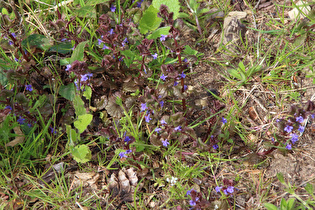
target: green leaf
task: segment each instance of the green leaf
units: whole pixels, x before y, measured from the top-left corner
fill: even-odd
[[[70,148],[73,148],[75,143],[79,142],[80,138],[80,136],[81,135],[77,134],[76,130],[72,129],[70,125],[66,125],[66,131],[68,136],[69,144]]]
[[[239,65],[239,69],[243,71],[241,72],[244,72],[245,74],[246,70],[245,67],[242,61],[241,63],[240,61]]]
[[[2,14],[5,15],[9,15],[9,14],[6,8],[2,8],[1,11]]]
[[[242,76],[240,72],[234,69],[229,69],[227,70],[230,75],[240,80],[242,80]]]
[[[190,15],[186,13],[180,12],[178,16],[178,18],[182,18],[183,20],[183,18],[190,19]]]
[[[285,199],[283,198],[282,197],[280,204],[280,209],[283,210],[287,210],[287,204]]]
[[[86,5],[94,5],[108,2],[110,0],[90,0],[86,2]]]
[[[3,72],[3,69],[8,69],[11,67],[4,64],[6,64],[5,61],[1,60],[0,61],[0,84],[4,86],[6,85],[8,80],[7,78],[7,74]]]
[[[64,66],[70,64],[70,62],[71,58],[64,58],[66,59],[61,59],[60,61],[60,65]]]
[[[74,14],[76,14],[76,16],[86,18],[84,17],[89,18],[95,18],[96,16],[95,6],[89,5],[85,5],[87,6],[84,6],[74,11]]]
[[[135,53],[130,50],[123,50],[125,51],[120,51],[122,55],[126,56],[125,57],[124,61],[128,68],[129,68],[132,63],[133,63],[135,55]]]
[[[47,97],[46,95],[40,95],[38,99],[36,101],[34,105],[30,108],[29,112],[33,113],[31,112],[33,112],[38,108],[44,106],[46,101]]]
[[[149,31],[153,31],[158,28],[161,22],[161,17],[160,19],[157,15],[158,11],[155,7],[151,5],[144,13],[139,23],[140,33],[145,34]]]
[[[83,61],[84,55],[84,50],[85,46],[88,42],[89,41],[86,41],[79,43],[75,49],[74,50],[72,55],[70,59],[70,63],[74,62],[75,60],[82,61]]]
[[[197,55],[198,53],[198,51],[193,49],[188,45],[187,46],[186,44],[185,49],[183,52],[188,55]]]
[[[77,116],[86,114],[86,109],[85,111],[84,103],[80,96],[79,95],[75,95],[73,102],[74,108],[75,108],[75,112]]]
[[[85,86],[85,90],[83,94],[83,95],[86,99],[90,100],[92,95],[92,91],[91,87],[87,86]]]
[[[313,185],[309,183],[307,183],[305,187],[305,189],[308,193],[312,195],[314,191]]]
[[[169,10],[169,12],[173,12],[174,14],[173,18],[175,21],[178,17],[180,9],[180,5],[178,0],[153,0],[152,3],[153,6],[159,10],[162,3],[163,4],[167,6],[168,6]]]
[[[295,203],[295,199],[293,198],[292,198],[288,200],[287,203],[287,210],[293,209]]]
[[[190,0],[189,3],[190,6],[192,10],[193,10],[196,14],[199,7],[201,5],[195,1],[197,0]]]
[[[60,95],[68,100],[73,101],[75,97],[75,85],[72,83],[69,84],[65,86],[66,85],[63,85],[61,86],[59,92]]]
[[[51,40],[47,38],[43,35],[39,34],[33,34],[27,37],[27,38],[23,40],[21,44],[24,49],[28,49],[34,47],[41,49],[44,51],[48,50],[52,45],[50,41]]]
[[[64,42],[66,43],[62,43],[55,45],[53,45],[53,46],[49,48],[48,52],[54,52],[62,54],[65,54],[70,53],[73,47],[71,42]]]
[[[233,142],[233,139],[228,139],[227,142],[233,144],[234,140]]]
[[[166,26],[166,27],[159,28],[156,30],[151,34],[147,36],[147,39],[155,39],[161,37],[161,35],[167,35],[169,34],[170,26]]]
[[[206,13],[210,11],[208,8],[202,8],[204,9],[198,10],[198,14],[201,14]]]
[[[79,145],[77,146],[72,149],[72,153],[74,160],[75,160],[79,163],[85,163],[91,160],[91,152],[88,146],[86,145]]]
[[[84,131],[91,122],[93,118],[93,115],[91,114],[85,114],[83,115],[79,115],[77,120],[74,122],[74,126],[78,129],[79,133],[83,133]]]
[[[277,210],[278,208],[274,205],[270,203],[266,203],[265,202],[264,207],[268,209],[266,210]]]
[[[279,181],[283,184],[285,183],[284,178],[282,173],[277,173],[277,177]]]
[[[122,99],[121,98],[117,96],[116,99],[116,103],[121,106],[122,106]]]

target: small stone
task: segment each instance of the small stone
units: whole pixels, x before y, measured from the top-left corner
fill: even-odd
[[[309,3],[302,1],[300,1],[296,3],[296,6],[300,8],[299,9],[295,8],[288,12],[288,14],[290,18],[290,19],[294,20],[302,18],[306,17],[305,16],[304,14],[306,14],[306,15],[311,11],[311,7],[306,5]],[[302,13],[298,10],[300,9],[303,13]]]

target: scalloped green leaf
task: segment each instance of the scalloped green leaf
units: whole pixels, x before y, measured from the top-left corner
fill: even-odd
[[[47,38],[43,35],[39,34],[31,34],[31,35],[27,37],[27,38],[23,40],[21,44],[24,49],[26,49],[34,47],[41,49],[45,51],[49,49],[52,45],[52,42]]]
[[[86,114],[86,109],[85,111],[84,103],[80,96],[79,95],[75,95],[73,102],[73,105],[75,109],[75,112],[77,116]]]
[[[89,114],[85,114],[83,115],[79,115],[77,120],[74,122],[74,126],[78,129],[79,133],[83,133],[84,131],[91,122],[93,117],[93,115]]]
[[[72,153],[74,160],[78,162],[79,163],[85,163],[91,160],[91,151],[87,145],[79,145],[77,146],[72,149]]]
[[[87,18],[95,18],[96,16],[95,6],[89,5],[85,5],[87,6],[84,6],[74,11],[75,14],[80,17]]]
[[[155,7],[151,5],[144,13],[139,23],[140,33],[145,34],[149,31],[153,31],[158,28],[161,22],[161,17],[160,19],[157,15],[158,11]]]
[[[68,100],[73,101],[75,97],[75,85],[72,83],[69,84],[65,86],[66,85],[63,85],[61,86],[59,92],[60,95]]]
[[[62,43],[55,45],[53,45],[53,46],[49,48],[48,52],[54,52],[62,54],[65,54],[70,53],[73,47],[71,42],[64,42],[66,43]]]
[[[165,27],[159,28],[156,30],[151,34],[147,36],[147,39],[155,39],[161,37],[161,35],[167,35],[169,34],[170,26]]]
[[[180,4],[178,0],[153,0],[152,3],[153,6],[159,10],[162,3],[163,4],[167,6],[168,6],[169,10],[169,12],[173,12],[174,14],[173,18],[175,21],[178,17],[180,9]]]
[[[83,61],[84,55],[84,50],[85,46],[88,42],[89,41],[86,41],[79,43],[74,50],[69,62],[71,63],[75,61],[75,60],[82,61]]]
[[[197,55],[198,53],[198,51],[193,49],[188,45],[187,46],[186,44],[185,49],[183,52],[184,54],[191,55]]]

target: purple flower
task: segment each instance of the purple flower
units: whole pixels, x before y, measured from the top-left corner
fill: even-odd
[[[75,79],[74,83],[77,88],[77,90],[80,90],[80,86],[77,79],[76,81]]]
[[[213,144],[213,149],[217,150],[219,147],[216,143],[214,146]]]
[[[127,150],[126,150],[125,154],[128,154],[133,152],[131,151],[133,150],[129,149]]]
[[[15,60],[16,62],[20,62],[19,61],[16,57]]]
[[[32,86],[33,85],[26,85],[26,90],[29,91],[33,91]]]
[[[140,8],[143,1],[144,0],[139,1],[141,2],[137,2],[137,7]]]
[[[10,39],[9,44],[10,45],[11,45],[12,47],[13,43]]]
[[[160,40],[161,41],[165,41],[167,36],[168,35],[161,35]]]
[[[304,119],[302,116],[298,116],[300,117],[296,117],[296,121],[300,123],[303,123]]]
[[[190,195],[193,190],[194,192],[194,189],[190,189],[192,190],[188,190],[186,194],[187,196]]]
[[[228,193],[232,194],[234,191],[234,187],[232,186],[228,186],[226,190]]]
[[[51,131],[52,135],[53,133],[57,133],[58,132],[54,129],[56,128],[50,127],[49,127]]]
[[[160,101],[159,103],[162,108],[164,105],[164,101]]]
[[[158,127],[154,129],[156,130],[155,131],[158,133],[162,130],[162,129]]]
[[[164,147],[166,147],[170,144],[166,138],[165,140],[161,140]]]
[[[304,133],[304,128],[301,124],[298,129],[298,131],[302,133],[303,131]]]
[[[114,35],[114,33],[113,29],[110,29],[109,33],[112,35],[113,33]]]
[[[298,141],[298,137],[299,137],[297,134],[293,133],[291,135],[291,140],[292,144],[296,144],[294,143]]]
[[[190,200],[189,203],[191,206],[195,206],[196,204],[197,203],[193,200]]]
[[[280,119],[276,119],[276,122],[280,122],[281,120]]]
[[[218,194],[222,188],[223,187],[216,186],[215,189]]]
[[[88,74],[81,75],[81,81],[86,81],[92,77],[94,75],[91,73],[86,73]]]
[[[187,90],[187,85],[184,85],[184,90]]]
[[[127,158],[126,152],[120,152],[119,155],[120,158]]]
[[[224,124],[228,123],[227,122],[227,119],[223,117],[222,118],[221,122]]]
[[[284,128],[284,132],[285,130],[288,134],[289,133],[293,130],[293,127],[288,125]]]
[[[184,57],[183,62],[187,62],[188,61],[186,57],[185,59]]]
[[[5,109],[9,109],[12,110],[12,107],[9,105],[8,104],[5,108]]]
[[[66,67],[65,71],[69,71],[70,67],[71,69],[71,64],[67,64],[69,65],[66,65]]]
[[[314,120],[315,117],[315,114],[311,114],[311,116]]]
[[[125,38],[122,43],[123,48],[127,42],[128,44],[128,42],[127,38]]]
[[[166,77],[163,73],[160,77],[164,82],[165,80],[167,77],[167,75]]]
[[[287,144],[286,147],[286,149],[291,150],[292,149],[292,145],[291,144]]]
[[[274,144],[275,139],[272,137],[271,136],[271,140]]]
[[[179,84],[177,83],[179,82],[175,81],[173,86],[177,86]]]
[[[128,143],[130,140],[131,140],[129,136],[126,136],[124,140],[124,141]]]
[[[149,114],[145,116],[145,120],[148,124],[152,118],[150,118],[150,114]]]
[[[185,72],[183,72],[180,74],[181,78],[185,78],[187,76],[183,73]]]
[[[177,128],[176,126],[174,130],[177,131],[181,131],[181,129],[182,131],[181,126],[177,126]]]
[[[19,116],[19,119],[16,121],[20,124],[24,124],[25,119],[23,117]]]
[[[146,103],[141,103],[141,107],[140,110],[143,111],[144,111],[148,108]]]
[[[157,53],[156,53],[152,55],[153,59],[157,59],[158,55]]]
[[[15,38],[16,38],[16,34],[15,33],[11,33],[11,35]]]
[[[228,195],[228,193],[226,189],[223,190],[223,191],[225,195]]]
[[[110,8],[111,12],[115,12],[116,8],[115,4],[114,6],[113,4]]]
[[[109,47],[108,47],[104,44],[102,49],[104,50],[105,49],[109,49]]]
[[[100,39],[98,39],[98,45],[102,45],[100,44],[104,42]]]
[[[163,119],[160,121],[162,125],[163,125],[167,124],[165,120]]]

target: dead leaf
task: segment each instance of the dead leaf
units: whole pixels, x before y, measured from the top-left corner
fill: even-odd
[[[25,136],[21,130],[20,127],[14,127],[13,129],[14,131],[18,136],[13,140],[5,145],[6,146],[10,146],[12,147],[16,145],[24,142]]]

